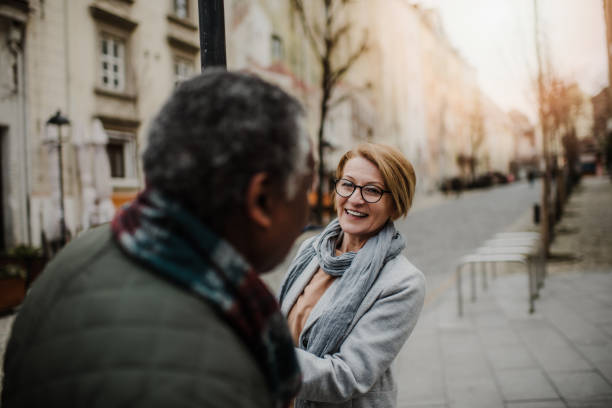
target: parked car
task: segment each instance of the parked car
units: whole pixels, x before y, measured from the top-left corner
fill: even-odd
[[[597,162],[595,154],[591,153],[584,153],[580,155],[580,171],[583,175],[587,174],[592,175],[596,174]]]
[[[510,181],[508,176],[498,171],[496,171],[491,173],[493,179],[493,183],[496,184],[506,184]]]

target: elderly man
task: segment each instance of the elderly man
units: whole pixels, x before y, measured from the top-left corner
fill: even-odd
[[[6,353],[2,407],[285,407],[300,386],[300,376],[289,332],[275,300],[257,276],[280,263],[303,228],[308,212],[307,190],[312,180],[312,158],[300,104],[280,89],[250,75],[211,70],[180,85],[151,124],[147,149],[143,155],[146,188],[134,201],[118,213],[111,224],[93,229],[70,244],[54,259],[32,289],[16,319]]]

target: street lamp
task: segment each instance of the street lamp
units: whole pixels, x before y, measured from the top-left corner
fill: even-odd
[[[58,130],[58,154],[59,176],[59,191],[60,195],[59,199],[60,203],[60,243],[62,247],[66,244],[66,230],[65,219],[64,200],[63,177],[63,169],[62,146],[62,140],[61,129],[63,125],[70,125],[70,120],[61,114],[59,109],[52,117],[47,120],[47,125],[56,125]]]

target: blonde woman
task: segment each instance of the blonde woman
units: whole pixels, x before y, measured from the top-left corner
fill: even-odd
[[[343,155],[337,168],[335,186],[335,205],[338,216],[320,234],[306,241],[299,250],[281,287],[280,299],[282,312],[287,316],[303,375],[303,385],[295,401],[295,407],[395,407],[397,390],[390,365],[415,326],[423,305],[425,294],[424,275],[401,254],[405,246],[404,238],[394,227],[393,221],[406,215],[411,206],[415,190],[415,175],[412,165],[398,150],[385,145],[369,143],[359,146]]]

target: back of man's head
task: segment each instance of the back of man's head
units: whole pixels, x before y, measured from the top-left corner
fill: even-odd
[[[222,228],[226,215],[232,214],[242,206],[246,190],[252,176],[257,173],[264,172],[276,178],[275,183],[282,187],[287,198],[291,198],[295,192],[291,181],[308,170],[309,141],[302,123],[304,113],[300,103],[281,89],[252,75],[218,70],[210,70],[179,85],[152,123],[149,133],[148,145],[143,156],[145,176],[148,186],[159,190],[180,202],[203,222],[215,229]]]

